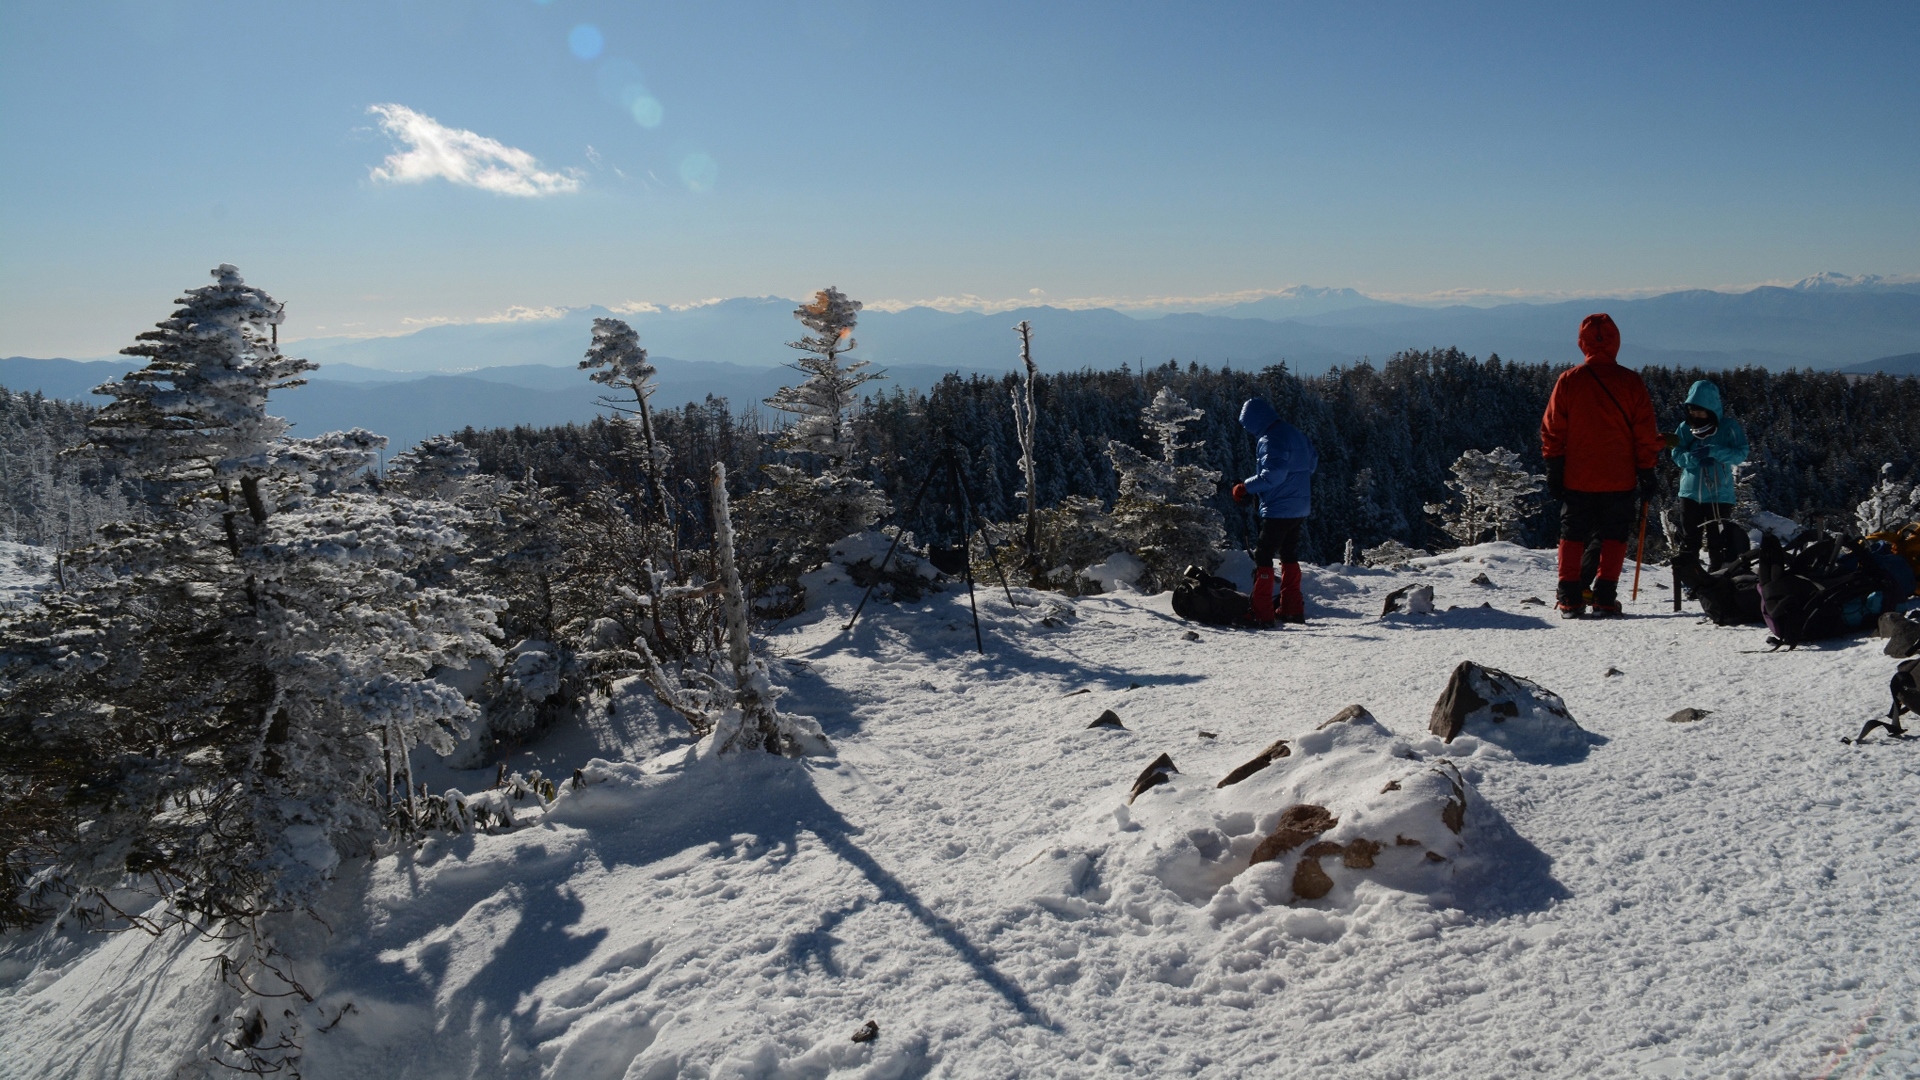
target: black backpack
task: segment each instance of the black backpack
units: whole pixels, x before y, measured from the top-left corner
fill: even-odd
[[[1877,719],[1869,721],[1853,741],[1857,743],[1862,740],[1876,727],[1883,728],[1894,738],[1904,738],[1907,733],[1901,722],[1901,715],[1909,713],[1920,714],[1920,656],[1915,656],[1899,664],[1890,682],[1892,700],[1886,720]]]
[[[1691,589],[1706,615],[1717,625],[1758,625],[1765,622],[1756,564],[1759,555],[1749,550],[1712,571],[1702,569],[1697,559],[1686,555],[1676,557],[1673,564],[1675,581],[1678,586]]]
[[[1771,631],[1770,643],[1795,647],[1802,643],[1863,632],[1876,627],[1878,616],[1904,599],[1891,575],[1858,541],[1832,536],[1816,536],[1789,549],[1769,534],[1763,538],[1757,566],[1763,618]]]
[[[1175,613],[1188,620],[1215,625],[1232,625],[1245,623],[1250,610],[1250,596],[1240,592],[1226,579],[1205,573],[1196,566],[1188,566],[1173,588],[1172,605]]]

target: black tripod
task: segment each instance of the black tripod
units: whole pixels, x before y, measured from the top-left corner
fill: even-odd
[[[979,622],[970,551],[971,539],[977,514],[971,493],[953,446],[949,441],[940,450],[903,516],[908,520],[915,516],[934,479],[944,467],[960,502],[958,507],[962,533],[960,549],[976,641],[976,649],[984,656],[984,646]],[[897,528],[893,539],[855,611],[842,631],[851,631],[898,546],[901,530]],[[990,535],[982,530],[981,535],[1010,605],[1015,602]]]

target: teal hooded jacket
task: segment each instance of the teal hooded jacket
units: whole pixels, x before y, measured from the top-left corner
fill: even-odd
[[[1700,380],[1691,385],[1685,404],[1705,409],[1717,418],[1717,431],[1704,438],[1695,437],[1685,420],[1675,429],[1679,442],[1671,451],[1672,458],[1682,471],[1679,496],[1704,503],[1732,504],[1737,501],[1732,467],[1747,460],[1751,448],[1740,423],[1724,413],[1720,392],[1712,381]]]

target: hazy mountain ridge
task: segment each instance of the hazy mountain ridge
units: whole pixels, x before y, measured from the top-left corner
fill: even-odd
[[[1049,372],[1193,360],[1208,366],[1257,369],[1284,361],[1294,372],[1313,374],[1410,349],[1445,347],[1527,363],[1578,361],[1575,333],[1584,314],[1606,309],[1623,328],[1622,361],[1635,366],[1809,368],[1914,374],[1912,356],[1920,344],[1920,283],[1822,273],[1787,287],[1766,286],[1738,293],[1688,289],[1646,298],[1424,308],[1378,300],[1352,290],[1304,287],[1216,311],[1138,317],[1108,308],[1072,309],[1043,306],[991,313],[914,308],[862,313],[854,354],[889,372],[892,387],[925,388],[951,371],[1000,373],[1018,366],[1016,322],[1032,322],[1036,363]],[[657,404],[663,408],[723,396],[738,410],[752,407],[796,375],[782,365],[796,354],[784,344],[799,335],[791,299],[745,296],[687,308],[614,313],[600,306],[574,309],[557,318],[434,326],[396,337],[306,339],[289,342],[288,351],[322,365],[308,387],[275,400],[304,433],[361,425],[390,436],[398,448],[439,430],[586,420],[599,413],[599,389],[576,369],[596,317],[622,317],[634,325],[660,370]],[[92,387],[139,365],[132,359],[92,361],[0,359],[0,385],[62,397],[85,397]],[[1258,315],[1297,311],[1283,320]]]

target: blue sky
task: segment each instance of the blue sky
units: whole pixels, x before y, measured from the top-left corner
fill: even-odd
[[[1308,282],[1398,296],[1480,291],[1532,295],[1789,281],[1820,270],[1890,274],[1920,272],[1920,4],[1479,5],[1397,4],[600,3],[577,0],[278,3],[0,2],[0,354],[95,356],[115,351],[224,260],[289,304],[288,336],[382,333],[539,307],[801,293],[831,282],[868,301],[1206,297]],[[453,143],[475,187],[407,150],[433,137]]]

